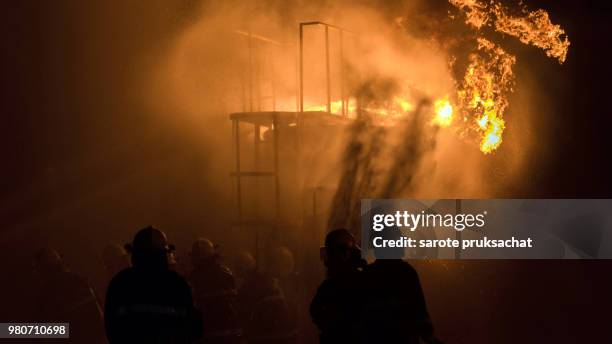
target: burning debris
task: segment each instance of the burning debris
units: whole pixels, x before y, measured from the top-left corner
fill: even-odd
[[[485,154],[490,153],[499,147],[502,141],[502,136],[505,126],[503,114],[509,104],[506,95],[512,91],[514,80],[512,68],[516,60],[514,56],[509,54],[489,40],[482,38],[478,38],[478,50],[469,57],[469,64],[465,76],[460,85],[457,95],[459,106],[468,130],[475,130],[481,139],[480,150]]]
[[[345,158],[346,168],[333,204],[329,225],[358,228],[359,216],[358,199],[365,197],[392,198],[402,194],[414,192],[416,176],[423,167],[426,155],[436,146],[435,134],[440,130],[453,130],[463,137],[475,139],[482,153],[491,154],[501,146],[506,125],[504,115],[510,105],[508,97],[514,90],[516,78],[512,70],[518,59],[493,40],[495,36],[484,30],[491,27],[498,33],[518,38],[521,42],[544,50],[549,57],[557,59],[561,65],[565,61],[570,43],[561,27],[551,23],[547,11],[541,10],[530,12],[522,6],[517,15],[496,1],[487,2],[475,0],[449,0],[465,17],[465,22],[474,33],[466,38],[456,39],[464,45],[453,53],[449,53],[450,67],[458,71],[452,91],[444,95],[417,88],[408,80],[400,80],[391,93],[372,91],[360,100],[359,110],[367,116],[360,121],[377,121],[376,117],[394,118],[398,128],[404,128],[399,134],[400,140],[388,142],[383,139],[390,133],[374,127],[367,136],[364,123],[356,125]],[[371,80],[361,80],[360,89],[376,88]],[[394,156],[393,162],[386,165],[380,162],[381,156]],[[409,22],[409,18],[400,18],[395,20],[400,27]],[[461,16],[450,13],[450,19],[455,20]],[[433,43],[445,46],[441,38]]]
[[[458,83],[457,98],[459,107],[468,131],[476,131],[480,139],[480,150],[486,154],[493,152],[500,146],[505,125],[503,115],[509,104],[507,97],[512,92],[515,79],[512,68],[516,61],[516,57],[506,51],[490,40],[483,37],[480,31],[485,27],[492,27],[497,32],[518,38],[522,43],[531,45],[544,50],[549,57],[558,59],[561,64],[565,61],[570,43],[562,27],[551,23],[547,12],[541,9],[531,12],[522,4],[517,14],[511,14],[509,9],[497,1],[459,0],[448,1],[466,15],[465,23],[478,31],[476,51],[470,54],[469,63],[463,79]]]
[[[564,30],[558,25],[553,24],[550,20],[548,13],[544,9],[539,9],[535,11],[529,11],[522,3],[516,14],[511,13],[510,9],[499,2],[492,0],[488,2],[477,0],[448,0],[451,4],[461,10],[466,16],[466,24],[467,24],[479,30],[487,26],[493,27],[495,31],[518,38],[523,44],[529,44],[544,50],[549,57],[556,58],[561,64],[565,62],[569,47],[570,42]]]
[[[458,13],[449,12],[449,18],[453,20],[463,18],[468,27],[476,31],[467,41],[462,38],[465,48],[451,54],[449,65],[460,73],[456,76],[454,94],[437,94],[418,88],[409,80],[394,81],[394,87],[390,90],[373,89],[377,97],[367,97],[367,101],[352,99],[347,106],[349,116],[356,117],[359,111],[379,116],[379,123],[391,123],[413,113],[419,100],[424,97],[430,99],[434,107],[430,113],[432,125],[453,130],[461,136],[476,141],[484,154],[490,154],[500,147],[503,141],[503,134],[506,126],[504,116],[510,104],[508,98],[514,90],[515,80],[513,68],[517,60],[516,56],[507,51],[494,41],[489,29],[500,34],[518,38],[521,42],[541,49],[550,57],[558,60],[561,64],[565,62],[570,43],[565,31],[558,25],[553,24],[545,10],[529,11],[523,4],[519,4],[517,9],[511,9],[497,1],[463,0],[449,0],[450,4],[458,9]],[[330,103],[329,110],[327,105],[312,105],[304,107],[306,111],[325,111],[338,114],[343,110],[341,99]],[[371,87],[371,80],[361,80],[356,88]],[[409,22],[409,18],[399,17],[395,21],[400,27]],[[461,54],[467,56],[467,64],[457,64],[458,60],[466,60]]]

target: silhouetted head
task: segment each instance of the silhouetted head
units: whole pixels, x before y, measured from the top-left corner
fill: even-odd
[[[321,250],[321,255],[325,265],[330,273],[332,274],[339,272],[352,270],[357,268],[360,261],[360,250],[356,242],[355,237],[346,229],[342,228],[331,231],[327,235],[325,241],[325,247]]]
[[[104,266],[106,270],[109,275],[113,276],[120,271],[130,266],[129,256],[125,248],[117,244],[112,243],[105,246],[102,253],[102,257]]]
[[[275,277],[280,277],[280,278],[288,276],[294,272],[295,267],[295,263],[293,254],[289,248],[282,246],[276,248],[272,250],[269,257],[270,263],[270,273]]]
[[[126,245],[126,249],[132,254],[132,263],[135,267],[156,268],[166,269],[169,268],[170,262],[170,256],[174,251],[175,249],[173,245],[169,245],[165,233],[153,227],[149,226],[137,232],[131,245]]]
[[[232,269],[236,276],[238,280],[243,280],[256,271],[257,267],[256,261],[252,254],[246,251],[242,251],[235,255],[231,261]]]
[[[209,240],[205,238],[198,238],[192,245],[191,255],[191,259],[192,265],[196,266],[203,263],[209,262],[217,258],[217,253],[214,244]]]
[[[59,252],[54,249],[50,248],[44,248],[37,252],[35,259],[35,268],[37,272],[43,275],[51,274],[68,270],[67,269],[62,256]]]

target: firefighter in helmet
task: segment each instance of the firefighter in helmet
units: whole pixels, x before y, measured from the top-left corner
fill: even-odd
[[[186,280],[170,268],[170,255],[174,250],[173,246],[169,245],[165,234],[156,228],[148,227],[137,232],[131,245],[125,245],[131,255],[132,267],[125,269],[115,276],[108,287],[105,305],[105,321],[107,337],[110,343],[191,343],[201,336],[201,318],[195,308],[190,288]]]
[[[104,337],[102,314],[95,293],[88,280],[73,272],[68,268],[61,254],[53,248],[46,248],[39,251],[35,260],[35,268],[40,280],[40,293],[37,301],[39,322],[69,322],[71,326],[70,331],[71,343],[103,343]]]
[[[237,292],[234,277],[230,270],[220,262],[218,250],[209,239],[199,238],[192,244],[191,259],[193,269],[189,279],[193,289],[195,303],[202,313],[203,329],[203,342],[210,343],[240,343],[242,336],[242,329],[239,323],[237,304]]]

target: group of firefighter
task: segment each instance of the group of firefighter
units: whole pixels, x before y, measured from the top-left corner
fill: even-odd
[[[130,245],[108,245],[103,254],[105,268],[111,278],[106,289],[96,295],[87,280],[70,271],[57,251],[46,248],[37,253],[35,267],[41,278],[41,292],[37,300],[39,322],[70,322],[70,343],[211,343],[235,344],[252,343],[293,344],[310,342],[301,333],[303,315],[306,311],[297,292],[303,283],[294,271],[293,256],[289,249],[280,246],[271,253],[270,269],[261,272],[251,254],[244,252],[236,256],[231,270],[223,264],[216,246],[209,240],[201,238],[193,243],[190,255],[190,272],[177,273],[174,248],[161,230],[151,227],[138,231]],[[401,260],[379,259],[369,265],[362,259],[355,237],[344,228],[328,232],[321,256],[327,271],[326,277],[317,290],[309,306],[311,321],[318,327],[320,343],[404,343],[435,342],[417,273],[409,264]]]

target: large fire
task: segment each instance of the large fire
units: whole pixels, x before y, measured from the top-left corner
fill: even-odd
[[[465,0],[449,0],[465,17],[465,23],[476,31],[475,49],[468,55],[468,64],[462,79],[456,81],[455,96],[433,96],[432,124],[441,127],[451,127],[464,136],[475,137],[481,151],[485,154],[493,153],[502,144],[505,125],[504,115],[509,105],[508,97],[514,91],[515,79],[513,68],[516,62],[516,57],[488,38],[480,31],[487,27],[499,33],[517,38],[523,43],[542,49],[548,57],[555,58],[561,64],[565,62],[570,43],[563,29],[558,25],[552,24],[548,14],[545,10],[528,11],[523,4],[513,11],[497,1]],[[415,101],[408,90],[382,104],[364,106],[361,110],[387,118],[394,118],[404,116],[414,110]],[[350,116],[355,115],[356,109],[354,102],[345,103],[344,111],[341,100],[330,102],[329,110],[327,105],[306,106],[305,111],[325,111],[337,114],[344,112]],[[451,61],[455,61],[456,57],[451,57]],[[450,13],[452,19],[456,17]]]
[[[502,136],[505,126],[503,114],[508,106],[507,94],[511,92],[514,82],[512,67],[516,61],[515,57],[509,54],[492,42],[483,38],[478,38],[478,50],[469,57],[469,65],[457,92],[458,104],[469,130],[474,130],[478,133],[481,151],[486,154],[490,153],[499,147],[502,142]]]
[[[570,42],[564,30],[558,25],[553,24],[550,20],[548,13],[544,9],[539,9],[535,11],[530,11],[521,3],[519,8],[512,13],[510,9],[497,1],[465,0],[449,0],[450,3],[461,10],[466,16],[465,23],[479,30],[486,26],[492,27],[495,31],[518,38],[523,44],[529,44],[544,50],[549,57],[557,58],[560,63],[565,62],[569,47]]]
[[[473,121],[477,124],[472,127],[480,134],[480,150],[486,154],[491,153],[500,146],[505,125],[503,115],[509,104],[507,97],[513,90],[515,77],[512,70],[517,58],[480,34],[477,39],[477,50],[469,56],[469,65],[457,90],[459,106],[467,123]],[[466,17],[465,22],[479,32],[485,26],[492,27],[497,32],[517,38],[524,44],[529,44],[544,50],[549,57],[556,58],[561,64],[565,61],[570,43],[562,27],[551,23],[547,12],[541,9],[531,12],[522,4],[516,14],[510,14],[510,10],[497,1],[461,0],[449,0],[450,3],[462,11]]]

